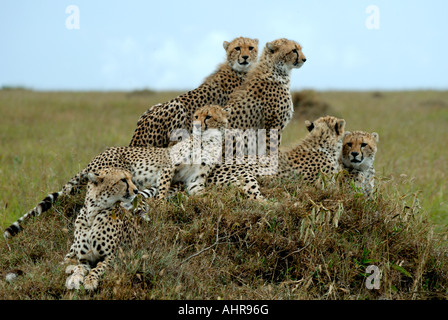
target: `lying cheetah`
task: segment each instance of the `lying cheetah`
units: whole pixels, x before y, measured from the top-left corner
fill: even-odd
[[[278,144],[281,144],[281,133],[291,119],[293,114],[293,105],[290,90],[290,78],[291,70],[295,68],[300,68],[306,60],[306,58],[302,51],[302,47],[295,41],[284,39],[279,39],[267,43],[259,59],[258,63],[252,70],[248,72],[247,76],[241,87],[232,94],[229,101],[226,106],[231,109],[231,114],[229,118],[229,128],[242,130],[253,129],[266,129],[266,140],[267,146],[269,146],[270,130],[273,129],[277,130],[279,135]],[[248,142],[241,142],[247,147]]]
[[[348,132],[347,131],[343,140],[343,146],[340,160],[341,168],[348,172],[347,177],[348,181],[353,181],[358,188],[367,194],[371,193],[374,187],[374,181],[375,171],[373,165],[377,148],[377,144],[379,140],[379,136],[377,132],[370,133],[359,131]]]
[[[69,252],[66,256],[64,262],[76,264],[67,266],[66,273],[71,274],[66,281],[66,288],[71,289],[78,289],[83,285],[86,290],[95,290],[98,286],[99,279],[113,258],[118,246],[122,244],[133,246],[137,244],[139,233],[139,224],[140,218],[127,212],[133,207],[132,203],[139,191],[132,181],[131,175],[127,170],[110,168],[87,174],[88,180],[85,201],[75,222],[74,240]],[[121,208],[115,204],[121,204]]]
[[[258,39],[252,39],[240,37],[230,42],[224,41],[223,46],[226,51],[227,61],[219,66],[216,72],[206,78],[204,82],[197,88],[179,96],[168,102],[156,105],[149,108],[140,118],[129,146],[150,147],[166,147],[170,145],[170,141],[180,139],[177,137],[171,137],[171,133],[177,129],[183,129],[192,130],[191,124],[192,116],[196,108],[206,105],[218,105],[225,106],[228,101],[230,94],[241,85],[248,71],[256,64],[258,53]]]
[[[272,159],[279,165],[261,165],[259,162],[239,164],[235,163],[230,164],[224,163],[217,165],[212,171],[207,180],[207,185],[220,185],[233,184],[242,188],[249,198],[253,199],[262,200],[263,197],[259,189],[257,178],[262,175],[266,175],[265,169],[269,169],[272,176],[283,178],[300,177],[305,181],[311,183],[318,183],[317,177],[322,173],[330,176],[339,172],[339,160],[341,152],[345,126],[345,120],[330,116],[319,118],[313,122],[307,120],[305,123],[309,132],[305,138],[296,146],[289,150],[280,149],[278,155],[278,159]]]
[[[35,207],[20,218],[6,229],[4,233],[5,238],[12,237],[23,229],[21,224],[32,217],[37,216],[51,208],[54,202],[62,195],[68,196],[77,188],[85,184],[89,173],[97,173],[101,170],[108,168],[118,168],[127,170],[131,173],[133,182],[139,190],[147,189],[152,193],[149,195],[165,198],[171,183],[180,182],[185,184],[189,194],[198,194],[205,188],[206,178],[217,162],[221,161],[222,147],[222,135],[227,125],[228,111],[219,106],[205,106],[198,109],[194,114],[194,118],[198,127],[197,131],[202,132],[200,139],[196,139],[197,135],[188,138],[169,148],[119,147],[111,147],[97,156],[80,172],[64,185],[61,191],[50,194]]]

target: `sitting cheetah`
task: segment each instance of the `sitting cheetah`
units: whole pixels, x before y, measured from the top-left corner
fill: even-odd
[[[171,183],[180,182],[185,184],[189,194],[198,194],[205,188],[206,178],[215,164],[221,160],[222,148],[222,135],[227,125],[228,111],[219,106],[205,106],[198,109],[194,114],[196,125],[201,127],[196,131],[202,131],[201,139],[196,139],[196,134],[169,148],[121,147],[112,147],[97,156],[80,172],[64,185],[61,191],[50,194],[35,207],[20,218],[5,230],[4,238],[12,237],[22,229],[21,224],[25,221],[50,209],[56,199],[62,195],[68,196],[77,188],[85,184],[89,173],[98,173],[101,169],[112,168],[118,168],[127,170],[131,173],[133,182],[139,190],[148,189],[151,195],[160,198],[165,198]]]
[[[301,67],[306,60],[301,47],[297,42],[282,38],[267,43],[261,55],[257,64],[252,70],[248,72],[246,79],[238,90],[232,93],[229,101],[226,106],[231,109],[231,114],[229,118],[229,128],[234,129],[246,130],[251,129],[266,129],[266,141],[268,147],[269,145],[270,129],[276,129],[279,135],[278,144],[281,144],[281,133],[291,119],[293,114],[293,105],[290,90],[290,76],[292,69]],[[247,149],[249,143],[245,141],[236,143],[236,147],[243,142]],[[244,151],[245,155],[249,152]]]
[[[75,222],[74,240],[69,252],[65,258],[65,263],[75,263],[75,265],[69,265],[66,269],[66,273],[71,274],[66,281],[66,288],[71,289],[79,289],[82,284],[86,290],[95,290],[98,286],[98,280],[112,260],[119,244],[135,245],[138,241],[139,231],[138,227],[139,217],[128,214],[123,208],[129,210],[133,207],[132,203],[139,191],[132,181],[130,172],[122,169],[108,168],[95,173],[89,173],[85,201]],[[116,207],[119,202],[122,208]]]
[[[269,169],[271,175],[282,178],[288,178],[297,176],[310,183],[317,183],[319,174],[333,175],[339,171],[339,162],[342,146],[342,140],[344,136],[345,120],[330,116],[317,118],[313,123],[307,120],[305,123],[309,132],[305,138],[296,146],[289,150],[279,150],[278,159],[271,157],[276,164],[263,165],[258,162],[240,164],[236,163],[228,164],[224,163],[216,166],[212,171],[207,180],[207,185],[220,185],[233,184],[242,188],[249,198],[254,199],[263,200],[263,196],[260,192],[257,178],[262,175],[267,175],[262,169]]]
[[[346,170],[348,173],[347,177],[348,181],[353,181],[358,188],[367,194],[370,194],[374,187],[374,181],[375,171],[373,165],[374,160],[377,149],[377,144],[379,140],[379,136],[377,132],[370,133],[359,131],[348,132],[347,131],[343,140],[343,144],[340,162],[342,169]]]
[[[225,106],[228,101],[230,94],[241,85],[248,71],[256,64],[258,53],[258,39],[252,39],[240,37],[230,42],[224,41],[223,46],[226,51],[227,61],[219,66],[217,70],[212,75],[208,76],[202,84],[197,88],[167,102],[150,107],[140,118],[129,146],[150,147],[166,147],[170,145],[170,141],[178,140],[178,137],[171,137],[171,133],[177,129],[186,129],[191,132],[192,129],[191,124],[192,116],[196,108],[206,105],[216,105]]]

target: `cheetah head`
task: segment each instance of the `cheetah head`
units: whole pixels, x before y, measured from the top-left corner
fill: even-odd
[[[209,105],[197,109],[193,117],[194,121],[200,122],[201,128],[203,132],[210,129],[218,129],[222,130],[227,128],[228,124],[228,117],[230,113],[230,108],[224,108],[220,106],[216,105]]]
[[[223,46],[226,51],[227,61],[232,69],[239,72],[246,72],[251,69],[254,64],[256,63],[258,54],[258,39],[253,39],[240,37],[235,39],[230,42],[224,41]]]
[[[324,116],[326,117],[321,117],[316,120],[312,122],[308,120],[305,121],[305,124],[309,132],[308,139],[316,139],[320,141],[321,148],[331,148],[337,151],[338,157],[340,153],[342,148],[342,141],[344,136],[345,128],[346,123],[344,119],[340,119],[332,116]]]
[[[306,58],[302,51],[302,47],[297,42],[290,40],[282,38],[266,43],[266,46],[263,52],[263,57],[272,61],[276,65],[282,68],[287,72],[294,68],[300,68],[306,62]]]
[[[112,168],[102,170],[97,173],[90,172],[88,175],[88,181],[86,197],[86,203],[99,209],[105,209],[114,205],[115,203],[120,202],[125,209],[132,209],[132,202],[138,193],[138,189],[131,180],[131,174],[125,170]]]
[[[342,154],[341,157],[343,163],[346,167],[353,168],[358,170],[362,170],[366,169],[372,165],[374,160],[375,155],[377,150],[377,144],[379,140],[379,136],[377,132],[369,133],[361,131],[356,131],[350,132],[346,131],[343,140]]]

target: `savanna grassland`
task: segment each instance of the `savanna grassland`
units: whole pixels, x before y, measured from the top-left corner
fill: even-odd
[[[203,196],[191,197],[181,194],[168,201],[150,201],[150,222],[142,225],[142,239],[138,247],[123,249],[95,293],[65,290],[65,267],[60,264],[71,243],[76,212],[82,204],[82,193],[71,199],[61,199],[56,207],[25,226],[25,231],[7,242],[0,242],[0,299],[382,299],[448,299],[448,260],[446,234],[448,223],[448,188],[446,183],[448,168],[448,91],[370,92],[325,92],[303,91],[294,93],[295,115],[283,137],[283,146],[292,146],[305,135],[304,120],[329,114],[345,118],[348,130],[377,131],[380,137],[375,163],[377,191],[368,199],[347,186],[330,186],[322,190],[291,180],[263,179],[262,190],[268,199],[268,204],[250,202],[235,188],[211,189]],[[0,90],[0,224],[3,229],[40,201],[47,193],[56,191],[95,156],[109,146],[128,145],[139,117],[149,106],[177,96],[179,92],[36,92],[28,90]],[[368,289],[366,267],[376,265],[382,272],[381,289]],[[21,276],[10,284],[5,281],[5,275],[12,270]]]

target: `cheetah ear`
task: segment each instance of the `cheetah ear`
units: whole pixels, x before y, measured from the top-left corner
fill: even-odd
[[[274,53],[277,48],[272,42],[267,42],[266,44],[266,48],[272,53]]]
[[[227,50],[230,43],[226,41],[224,41],[223,44],[224,49]]]
[[[379,142],[379,134],[375,132],[371,133],[371,136],[376,140],[374,141]]]
[[[338,120],[335,126],[335,130],[337,135],[339,135],[344,132],[345,125],[346,123],[344,119],[339,119],[341,120]]]
[[[314,126],[313,122],[312,122],[308,120],[306,120],[305,123],[307,129],[310,133],[314,128]]]
[[[259,40],[258,39],[254,39],[255,43],[258,45],[259,44]]]
[[[88,180],[94,184],[96,185],[104,181],[104,177],[100,177],[100,175],[96,173],[92,172],[89,172],[88,175]]]

